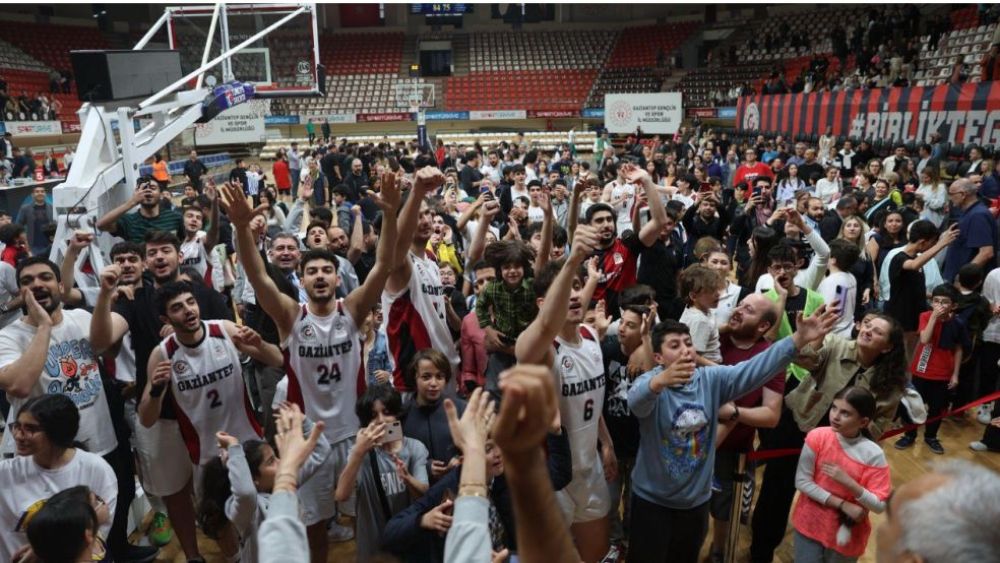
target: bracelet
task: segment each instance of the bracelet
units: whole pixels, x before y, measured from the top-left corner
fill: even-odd
[[[486,498],[488,497],[488,491],[485,485],[460,485],[458,496],[472,496]]]
[[[845,502],[845,499],[841,499],[840,502],[837,507],[838,511],[842,511],[843,510],[843,506]]]

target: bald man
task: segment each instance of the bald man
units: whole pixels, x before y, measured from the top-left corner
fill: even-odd
[[[877,563],[920,563],[982,561],[996,561],[1000,550],[1000,475],[983,466],[966,461],[955,459],[936,465],[934,470],[900,486],[889,498],[885,519],[877,531]]]
[[[998,245],[997,223],[989,209],[978,197],[978,185],[967,179],[961,178],[953,182],[948,189],[948,196],[951,206],[962,211],[958,221],[959,235],[948,248],[942,273],[943,280],[947,283],[953,283],[960,267],[969,263],[978,264],[986,273],[996,265],[995,250]]]

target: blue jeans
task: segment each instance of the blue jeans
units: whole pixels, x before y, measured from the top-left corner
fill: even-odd
[[[301,174],[301,169],[290,169],[291,183],[291,191],[293,200],[297,198],[297,192]]]
[[[821,544],[801,534],[796,529],[794,532],[794,561],[797,563],[852,563],[857,561],[857,558],[849,557],[843,555],[831,549],[825,547]]]

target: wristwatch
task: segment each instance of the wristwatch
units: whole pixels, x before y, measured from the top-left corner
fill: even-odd
[[[729,421],[737,421],[739,417],[739,410],[738,406],[734,405],[734,410],[732,414],[729,419]]]

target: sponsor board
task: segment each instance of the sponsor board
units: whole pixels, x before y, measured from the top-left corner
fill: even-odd
[[[424,113],[426,121],[467,120],[469,119],[470,112],[466,111],[428,111]]]
[[[383,122],[408,121],[412,119],[412,115],[408,112],[395,112],[391,113],[382,113],[360,114],[357,115],[357,122]]]
[[[697,108],[685,108],[685,115],[690,118],[698,117],[701,118],[715,118],[717,115],[717,109],[712,107],[701,107]]]
[[[266,138],[265,125],[264,106],[254,101],[250,101],[224,111],[208,122],[196,125],[194,129],[194,140],[196,145],[214,145],[264,142]]]
[[[603,118],[605,114],[604,108],[586,108],[581,111],[581,116],[585,118]]]
[[[300,121],[300,116],[296,115],[270,115],[264,117],[264,125],[297,125]]]
[[[31,137],[36,136],[59,135],[63,133],[62,124],[58,121],[7,121],[5,124],[5,133],[10,133],[16,137]]]
[[[524,119],[528,116],[526,110],[490,110],[486,111],[469,111],[469,120],[497,120],[520,119]]]
[[[300,120],[304,123],[307,122],[311,122],[315,124],[322,124],[325,119],[328,124],[340,124],[357,123],[357,114],[353,113],[337,113],[335,114],[320,114],[304,116],[301,116]]]
[[[643,133],[658,134],[673,134],[677,132],[683,118],[681,93],[672,92],[637,94],[606,94],[604,107],[605,113],[605,125],[610,133],[634,133],[638,127]]]
[[[528,112],[528,118],[557,118],[576,117],[579,113],[575,110],[532,110]]]

